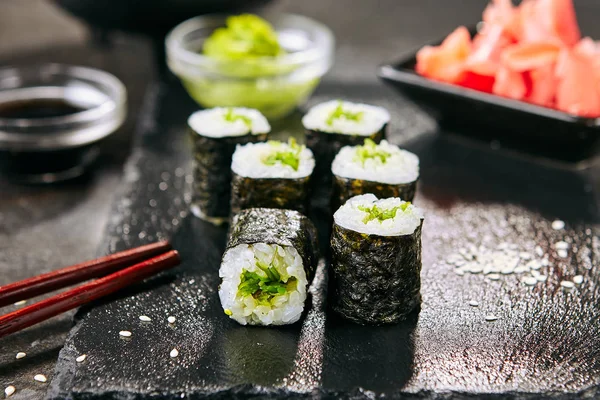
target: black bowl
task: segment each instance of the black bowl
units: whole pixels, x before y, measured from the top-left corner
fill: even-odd
[[[437,120],[442,132],[449,132],[468,136],[475,139],[491,142],[498,146],[509,148],[544,157],[575,163],[591,158],[600,152],[600,118],[585,118],[568,114],[564,112],[471,89],[432,80],[415,73],[416,50],[394,63],[383,65],[379,68],[378,76],[383,80],[430,114]]]

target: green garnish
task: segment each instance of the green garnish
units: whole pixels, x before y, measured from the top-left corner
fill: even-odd
[[[242,59],[264,57],[273,57],[281,55],[285,53],[279,44],[276,32],[268,22],[258,16],[251,14],[245,14],[241,15],[228,17],[226,21],[226,27],[216,29],[204,43],[203,48],[203,53],[208,56],[223,59]]]
[[[362,111],[354,113],[350,111],[343,109],[343,103],[340,101],[335,109],[331,113],[327,119],[326,124],[330,126],[332,125],[335,119],[343,118],[347,120],[358,122],[361,120],[364,114]]]
[[[230,316],[234,313],[229,309],[225,309],[224,312],[226,315]]]
[[[356,146],[356,154],[353,160],[360,163],[364,166],[367,159],[379,159],[382,164],[385,164],[387,160],[391,155],[391,153],[377,148],[377,144],[371,139],[367,138],[364,142],[363,146]]]
[[[250,130],[252,127],[252,119],[244,115],[234,113],[233,108],[228,108],[227,112],[224,116],[225,121],[232,123],[237,122],[235,121],[241,120]]]
[[[300,156],[305,147],[297,144],[296,140],[294,138],[290,138],[288,141],[289,150],[282,150],[278,149],[274,151],[267,156],[262,160],[264,164],[271,166],[275,165],[279,163],[290,166],[294,171],[298,170],[300,162]],[[274,147],[278,147],[281,142],[273,141],[268,142]]]
[[[296,289],[297,281],[293,276],[284,281],[273,263],[281,262],[280,257],[275,253],[270,265],[260,261],[256,260],[256,266],[262,270],[268,276],[264,277],[255,272],[251,272],[244,269],[241,275],[241,281],[238,287],[238,295],[244,297],[251,296],[262,305],[271,305],[271,300],[275,297]]]
[[[373,220],[377,219],[380,223],[386,220],[395,218],[396,214],[399,209],[404,212],[412,204],[409,202],[405,202],[400,205],[390,209],[384,210],[375,205],[371,207],[363,206],[358,206],[359,210],[368,214],[363,218],[363,223],[365,224]]]

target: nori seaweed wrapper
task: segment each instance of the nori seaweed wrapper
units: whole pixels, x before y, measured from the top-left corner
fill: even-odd
[[[297,211],[268,208],[253,208],[245,210],[234,216],[230,229],[227,250],[242,244],[252,244],[257,243],[276,244],[282,246],[292,246],[297,250],[303,261],[308,283],[310,285],[315,273],[319,257],[318,241],[316,228],[308,218]]]
[[[358,135],[352,135],[336,133],[331,133],[306,129],[306,146],[311,149],[314,155],[316,165],[313,175],[323,179],[325,183],[329,185],[331,180],[331,165],[336,155],[343,146],[353,146],[362,145],[365,139],[369,138],[378,144],[386,137],[387,123],[380,130],[368,136]]]
[[[420,305],[421,237],[421,224],[412,235],[384,236],[365,234],[344,228],[334,223],[331,239],[332,258],[331,267],[329,297],[332,309],[344,317],[357,323],[378,325],[396,322],[407,318],[410,313]]]
[[[254,178],[244,177],[232,172],[231,189],[231,211],[232,215],[238,214],[240,210],[251,208],[274,208],[295,210],[305,214],[308,208],[308,204],[310,189],[310,175],[302,178]]]
[[[231,168],[232,156],[237,145],[260,142],[266,140],[267,134],[256,135],[250,134],[232,137],[213,138],[200,135],[190,128],[189,129],[193,144],[194,160],[194,166],[193,170],[194,180],[192,187],[192,207],[199,209],[200,213],[209,221],[214,222],[228,218],[230,213],[231,175]]]
[[[365,194],[371,193],[380,199],[393,197],[400,198],[405,201],[412,202],[416,193],[417,181],[399,184],[390,184],[365,180],[341,177],[334,174],[333,181],[332,208],[334,212],[349,199],[355,196]]]

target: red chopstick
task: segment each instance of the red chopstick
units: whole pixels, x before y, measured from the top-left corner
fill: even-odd
[[[104,277],[69,290],[0,317],[0,338],[82,305],[117,291],[132,284],[143,280],[163,270],[174,267],[181,262],[177,251],[173,250],[166,253],[113,273]]]
[[[0,287],[0,307],[12,304],[19,301],[24,300],[94,278],[104,276],[128,266],[169,251],[172,247],[166,240],[124,251],[81,263]]]

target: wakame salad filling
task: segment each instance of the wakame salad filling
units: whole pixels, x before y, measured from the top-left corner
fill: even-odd
[[[303,309],[307,291],[307,278],[301,257],[295,247],[272,244],[256,243],[251,245],[239,245],[227,251],[224,258],[220,272],[222,282],[219,292],[225,313],[238,322],[242,324],[268,325],[273,324],[287,324],[292,323],[299,319]]]
[[[356,196],[351,198],[335,212],[334,217],[335,223],[340,226],[360,233],[391,236],[412,234],[420,225],[424,216],[422,211],[411,203],[398,198],[377,199],[376,195],[370,194]]]
[[[314,157],[312,151],[305,146],[298,144],[294,138],[291,138],[286,142],[271,140],[264,143],[255,143],[242,146],[239,146],[233,156],[232,163],[232,171],[240,176],[252,178],[300,178],[309,176],[313,171],[315,163]]]
[[[345,178],[376,182],[393,185],[415,182],[419,176],[419,158],[414,154],[384,140],[377,144],[367,137],[362,145],[343,147],[336,156],[332,164],[332,173],[336,176]]]

